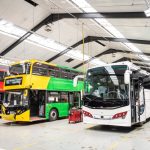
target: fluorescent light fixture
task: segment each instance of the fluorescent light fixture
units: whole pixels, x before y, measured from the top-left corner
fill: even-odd
[[[78,50],[74,51],[76,50],[72,50],[70,51],[66,54],[66,55],[70,57],[74,58],[78,60],[83,61],[83,53],[82,55],[81,51]],[[99,66],[97,65],[102,65],[107,64],[103,62],[98,59],[95,59],[89,62],[89,63],[96,66],[96,65]],[[85,54],[84,55],[84,61],[89,60],[91,57]]]
[[[73,2],[78,6],[84,10],[86,12],[96,12],[96,10],[92,7],[91,6],[87,1],[83,0],[72,0],[72,2]]]
[[[0,64],[5,65],[9,65],[13,62],[12,61],[4,59],[5,58],[0,58]]]
[[[99,65],[105,65],[107,63],[103,63],[105,62],[98,60],[100,59],[94,59],[90,62],[93,64],[98,66]]]
[[[12,35],[14,35],[18,37],[22,36],[27,32],[21,28],[18,27],[9,22],[5,21],[7,20],[2,20],[1,18],[0,23],[0,31],[2,31],[8,33]]]
[[[56,52],[59,52],[65,50],[67,47],[55,41],[48,38],[47,38],[37,35],[34,34],[32,35],[26,39],[32,42],[34,42],[43,46],[47,48],[51,48],[52,49]]]
[[[109,32],[114,36],[118,38],[125,38],[124,35],[119,32],[111,23],[104,18],[95,18],[94,20],[99,24],[105,29],[105,31]],[[88,13],[93,12],[97,12],[97,10],[92,7],[86,0],[70,0],[75,4],[81,9],[83,9],[81,10]],[[122,44],[132,51],[137,52],[138,52],[142,53],[143,52],[131,43],[126,43],[126,42]],[[146,13],[150,16],[150,7],[149,9],[144,12]],[[143,56],[138,58],[143,59],[150,59],[145,57],[147,56],[145,56],[145,55],[141,55]]]
[[[32,44],[42,47],[42,48],[51,49],[51,51],[58,52],[60,52],[68,48],[64,45],[53,40],[36,34],[32,34],[32,35],[28,37],[25,41]],[[6,21],[7,20],[0,20],[0,33],[1,33],[5,35],[10,36],[17,39],[24,35],[27,31],[11,23]],[[82,51],[74,50],[73,49],[66,54],[63,54],[73,58],[77,59],[81,61],[83,61],[83,54],[80,52]],[[95,65],[99,65],[105,62],[102,62],[97,59],[90,62],[91,64]],[[91,58],[89,57],[91,56],[86,55],[84,55],[84,59],[85,61]]]
[[[150,8],[148,8],[148,9],[144,11],[145,15],[148,17],[150,17]]]
[[[114,26],[105,19],[103,18],[96,18],[98,19],[94,19],[108,31],[116,37],[119,38],[124,38],[124,37]]]
[[[140,50],[131,43],[124,42],[125,45],[129,48],[130,48],[131,51],[142,53],[142,51]]]
[[[42,36],[36,34],[32,34],[31,36],[26,39],[28,40],[25,40],[25,41],[39,45],[44,46],[44,47],[53,49],[55,52],[59,52],[62,51],[67,48],[67,47],[55,41],[48,38],[46,38]],[[9,22],[5,20],[2,20],[1,18],[0,23],[0,33],[4,32],[3,33],[3,34],[8,35],[10,36],[18,39],[19,38],[25,34],[27,33],[27,31]]]
[[[13,38],[18,39],[18,37],[14,35],[12,35],[3,31],[0,30],[0,34],[2,34]]]
[[[66,55],[70,57],[72,57],[81,61],[83,61],[83,53],[82,55],[81,51],[77,50],[72,50],[68,52],[67,53]],[[85,54],[84,57],[84,61],[88,60],[89,59],[91,58],[89,56]]]
[[[140,56],[139,54],[139,58],[142,57],[140,58],[146,61],[149,61],[149,58],[146,56],[141,54]]]

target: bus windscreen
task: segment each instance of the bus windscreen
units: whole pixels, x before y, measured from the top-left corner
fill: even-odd
[[[95,68],[88,70],[85,83],[85,95],[83,98],[85,106],[86,105],[90,105],[88,106],[96,108],[111,107],[116,107],[128,105],[128,84],[127,86],[124,82],[124,74],[127,69],[127,66],[123,65],[117,65],[119,66],[114,65],[116,66],[108,66]]]

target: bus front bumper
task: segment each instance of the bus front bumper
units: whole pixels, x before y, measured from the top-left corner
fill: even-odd
[[[11,114],[3,114],[1,115],[3,120],[14,121],[27,122],[31,121],[30,120],[30,111],[28,110],[23,113],[19,115]]]

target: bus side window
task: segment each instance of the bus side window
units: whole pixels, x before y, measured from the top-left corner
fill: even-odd
[[[68,79],[73,79],[72,76],[72,71],[70,71],[72,70],[68,71]]]
[[[48,65],[43,64],[39,63],[34,63],[33,65],[32,74],[43,76],[48,76],[48,71],[47,73]]]
[[[60,76],[60,69],[57,67],[55,67],[55,77],[59,78]]]
[[[51,76],[59,78],[61,74],[61,70],[57,67],[51,66],[49,68],[50,74]]]
[[[48,74],[49,76],[53,76],[54,78],[55,74],[55,70],[53,66],[49,66],[48,70]]]
[[[47,94],[48,98],[47,99],[48,103],[53,102],[60,102],[60,92],[48,92]]]
[[[68,78],[68,70],[62,69],[61,72],[61,77],[64,78]]]
[[[68,102],[68,92],[61,92],[61,102]]]

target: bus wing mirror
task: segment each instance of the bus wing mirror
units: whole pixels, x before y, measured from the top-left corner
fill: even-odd
[[[128,70],[126,70],[124,74],[124,82],[125,84],[129,84],[130,82],[130,76],[131,72]]]
[[[79,77],[80,78],[83,78],[84,80],[84,75],[80,75],[76,76],[73,80],[73,87],[76,87],[78,82]]]

